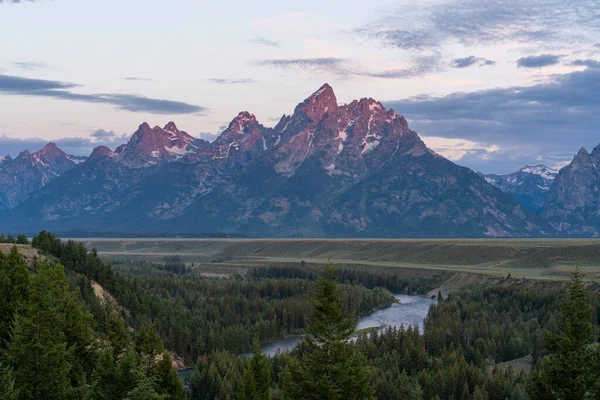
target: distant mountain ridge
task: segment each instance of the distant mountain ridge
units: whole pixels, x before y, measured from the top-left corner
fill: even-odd
[[[518,171],[507,175],[500,175],[490,174],[482,175],[487,182],[497,187],[506,193],[513,195],[524,207],[533,212],[538,212],[544,205],[550,191],[552,184],[559,172],[543,165],[537,165],[535,166],[525,166]]]
[[[30,194],[43,187],[52,180],[58,177],[67,171],[73,168],[79,163],[83,161],[83,157],[70,156],[57,147],[55,143],[50,142],[42,149],[35,153],[31,153],[26,150],[22,152],[14,159],[8,156],[0,158],[0,204],[3,208],[10,209],[16,206]]]
[[[129,141],[113,150],[103,146],[97,147],[87,159],[79,159],[51,148],[45,151],[56,155],[45,175],[30,172],[37,180],[19,193],[0,186],[0,198],[11,200],[0,203],[0,222],[15,231],[34,231],[41,228],[65,231],[144,232],[236,233],[252,236],[281,237],[511,237],[553,236],[557,230],[535,214],[544,202],[538,198],[549,191],[554,171],[542,166],[524,168],[508,176],[481,176],[467,168],[459,166],[430,150],[402,116],[373,99],[365,98],[339,106],[332,87],[325,84],[296,106],[292,115],[283,115],[274,128],[265,127],[248,111],[241,111],[213,143],[192,137],[170,122],[162,128],[141,124]],[[0,177],[15,180],[8,169],[15,161],[0,161]],[[528,188],[520,198],[519,189]]]

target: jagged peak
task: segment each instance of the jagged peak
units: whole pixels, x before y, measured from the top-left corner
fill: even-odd
[[[164,127],[163,130],[168,131],[166,132],[171,132],[175,133],[179,132],[179,130],[176,125],[173,121],[169,121]]]
[[[255,115],[247,111],[240,111],[234,119],[230,122],[229,127],[232,127],[235,123],[247,125],[253,124],[258,122],[256,118]]]
[[[580,157],[589,156],[589,154],[587,150],[583,147],[581,147],[576,156],[576,158]]]
[[[31,156],[31,152],[27,149],[22,151],[18,154],[17,158],[23,158]]]
[[[44,146],[41,150],[35,153],[35,154],[40,155],[61,156],[65,156],[66,158],[66,153],[61,149],[54,142],[50,142]]]
[[[316,91],[311,95],[312,98],[316,98],[327,92],[329,92],[333,95],[335,96],[333,89],[328,83],[325,83]]]
[[[116,154],[109,148],[105,146],[98,146],[93,149],[93,150],[89,158],[89,160],[94,160],[106,158],[111,158],[115,157]]]
[[[325,114],[335,111],[338,107],[337,100],[333,88],[328,84],[326,83],[312,94],[300,104],[296,108],[294,115],[295,117],[300,112],[306,115],[310,120],[315,121],[321,120]]]

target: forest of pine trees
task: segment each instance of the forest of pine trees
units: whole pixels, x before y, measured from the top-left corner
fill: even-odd
[[[305,399],[423,399],[472,400],[600,398],[600,351],[597,345],[600,311],[600,296],[596,285],[586,284],[579,269],[573,275],[570,287],[560,283],[538,283],[507,278],[497,284],[468,287],[431,307],[422,333],[413,327],[389,328],[373,333],[364,332],[350,342],[358,316],[391,305],[395,300],[388,292],[422,294],[438,286],[446,278],[443,273],[406,277],[397,268],[349,268],[327,269],[305,266],[255,268],[230,278],[203,277],[176,258],[155,263],[129,262],[110,265],[79,243],[62,241],[43,230],[30,243],[45,255],[28,264],[15,248],[8,254],[0,253],[0,398],[5,399]],[[308,336],[295,350],[268,358],[260,353],[260,343],[298,333]],[[530,374],[497,365],[531,354],[534,368]],[[172,365],[175,356],[185,361],[193,370],[184,387]],[[91,284],[100,284],[115,300],[98,299]],[[245,358],[238,354],[253,349],[253,357]],[[12,236],[9,243],[18,243]]]

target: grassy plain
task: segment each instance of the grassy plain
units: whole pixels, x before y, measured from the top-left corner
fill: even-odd
[[[110,239],[106,238],[94,239],[76,239],[82,242],[90,249],[95,247],[102,257],[117,259],[133,259],[159,262],[174,256],[180,257],[183,261],[209,271],[228,273],[256,266],[302,264],[324,264],[330,261],[339,265],[405,268],[409,270],[428,270],[490,275],[496,277],[506,277],[550,280],[566,280],[575,266],[581,266],[589,280],[600,281],[600,240],[592,239],[383,239],[188,239],[184,238],[164,239]]]

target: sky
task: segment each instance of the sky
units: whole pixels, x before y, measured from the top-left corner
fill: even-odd
[[[52,140],[68,153],[87,156],[96,145],[115,147],[126,141],[142,122],[163,126],[170,120],[192,135],[212,141],[240,110],[252,112],[264,126],[274,126],[281,115],[292,113],[295,106],[325,82],[333,86],[340,105],[364,97],[373,97],[404,116],[430,148],[459,164],[486,173],[510,173],[526,165],[544,164],[558,168],[567,164],[582,146],[590,150],[600,143],[600,0],[448,0],[396,1],[382,0],[276,1],[126,0],[0,0],[0,155],[16,156],[24,148],[34,152]]]

